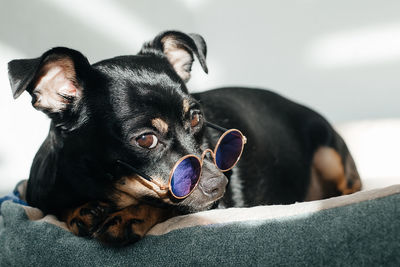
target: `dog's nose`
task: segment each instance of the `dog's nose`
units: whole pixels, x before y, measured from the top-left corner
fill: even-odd
[[[227,184],[228,180],[225,176],[221,174],[221,176],[200,180],[199,186],[205,195],[211,198],[218,198],[222,196],[225,192],[225,188]]]

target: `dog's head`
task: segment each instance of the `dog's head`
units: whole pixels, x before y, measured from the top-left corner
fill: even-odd
[[[168,185],[171,168],[182,157],[189,154],[199,155],[211,145],[207,142],[203,113],[200,104],[187,92],[186,83],[190,78],[190,73],[195,54],[206,73],[206,45],[202,37],[196,34],[186,34],[169,30],[160,34],[151,41],[144,44],[140,52],[133,56],[122,56],[104,60],[93,65],[78,51],[60,47],[49,50],[39,58],[16,60],[9,62],[9,75],[14,99],[26,90],[32,97],[32,105],[47,114],[52,120],[51,133],[58,138],[59,152],[63,160],[58,162],[62,179],[76,179],[83,174],[85,180],[94,187],[109,186],[107,179],[112,179],[113,195],[117,202],[126,201],[131,197],[135,199],[160,199],[167,203],[184,207],[192,211],[207,209],[224,194],[227,178],[215,167],[211,159],[206,157],[202,169],[202,175],[198,186],[186,199],[179,201],[175,199],[165,190],[126,169],[116,166],[117,159],[127,162],[162,185]]]

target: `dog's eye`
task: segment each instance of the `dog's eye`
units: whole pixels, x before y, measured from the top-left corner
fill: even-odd
[[[144,148],[151,149],[156,147],[158,143],[158,138],[153,134],[144,134],[135,139],[137,143],[140,147]]]
[[[200,121],[200,115],[197,113],[193,114],[192,115],[191,122],[191,126],[192,128],[198,125]]]

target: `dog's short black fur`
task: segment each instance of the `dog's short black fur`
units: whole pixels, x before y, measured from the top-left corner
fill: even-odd
[[[49,50],[39,58],[14,60],[9,63],[9,76],[14,98],[26,91],[31,94],[33,107],[47,114],[51,119],[50,131],[33,162],[27,190],[27,203],[64,219],[74,233],[93,237],[110,244],[126,244],[138,240],[155,224],[177,214],[199,211],[215,207],[250,206],[268,204],[284,204],[350,193],[360,189],[361,185],[354,163],[344,142],[325,119],[313,111],[267,90],[243,88],[224,88],[190,95],[185,84],[188,80],[195,55],[206,73],[206,44],[200,35],[168,31],[160,34],[146,44],[136,56],[121,56],[105,60],[92,65],[80,52],[60,47]],[[206,157],[199,185],[185,200],[176,200],[169,193],[117,164],[117,159],[126,162],[163,184],[167,184],[170,171],[178,159],[188,154],[201,155],[206,148],[214,148],[221,133],[205,126],[205,119],[226,128],[238,128],[245,134],[248,140],[241,160],[233,170],[223,174],[213,164],[211,158]]]

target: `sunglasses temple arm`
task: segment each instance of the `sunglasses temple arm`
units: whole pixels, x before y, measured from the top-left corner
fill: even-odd
[[[219,131],[224,132],[228,131],[227,129],[211,123],[206,121],[205,120],[205,125],[209,127]]]
[[[139,175],[145,179],[149,181],[150,181],[154,180],[149,176],[143,173],[132,166],[131,165],[120,160],[117,160],[117,163],[123,166]]]

